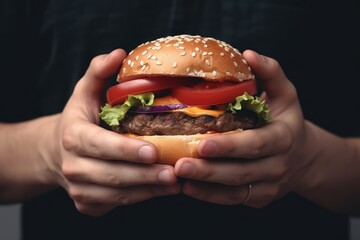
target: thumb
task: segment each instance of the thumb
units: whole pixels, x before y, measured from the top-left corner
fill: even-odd
[[[261,55],[251,50],[247,50],[243,52],[244,59],[245,58],[252,69],[253,73],[262,80],[262,84],[266,92],[266,96],[271,99],[284,97],[293,92],[295,89],[292,83],[288,80],[279,64],[275,59]]]
[[[125,51],[121,49],[116,49],[110,53],[97,56],[93,58],[85,74],[79,82],[79,86],[81,92],[86,92],[90,96],[94,97],[95,96],[99,96],[99,93],[102,91],[106,84],[108,79],[109,78],[118,72],[118,70],[122,62],[126,55]]]

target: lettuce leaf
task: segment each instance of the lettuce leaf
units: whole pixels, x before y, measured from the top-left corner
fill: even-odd
[[[239,111],[244,108],[245,109],[255,112],[258,116],[260,125],[264,125],[266,123],[271,121],[271,119],[269,113],[269,108],[267,104],[266,105],[265,100],[261,100],[259,97],[250,95],[246,92],[242,95],[236,98],[236,102],[234,104],[230,103],[228,107],[228,108],[232,113],[236,113],[236,111]]]
[[[101,112],[99,114],[100,118],[108,124],[108,125],[113,126],[119,125],[119,121],[121,121],[125,116],[129,109],[134,106],[150,106],[153,104],[154,100],[154,94],[150,92],[151,93],[146,93],[134,95],[129,95],[127,99],[123,104],[119,105],[112,106],[108,104],[101,108]]]

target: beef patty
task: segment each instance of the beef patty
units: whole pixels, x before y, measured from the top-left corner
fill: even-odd
[[[250,111],[241,111],[241,112],[234,114],[226,112],[218,117],[206,116],[206,115],[195,118],[180,112],[176,112],[153,114],[140,114],[128,113],[125,118],[120,121],[120,125],[113,127],[113,130],[120,133],[131,133],[139,135],[188,135],[200,133],[215,132],[225,132],[240,129],[250,129],[255,128],[258,122],[258,119],[256,114]]]

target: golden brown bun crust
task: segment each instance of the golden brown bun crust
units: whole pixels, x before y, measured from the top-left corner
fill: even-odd
[[[235,133],[243,130],[237,130],[223,133],[195,134],[193,135],[166,135],[146,136],[142,136],[131,134],[123,134],[129,137],[138,139],[150,142],[156,146],[159,158],[157,162],[162,164],[175,165],[176,161],[181,158],[186,157],[199,158],[200,156],[197,150],[198,145],[203,138],[214,136]]]
[[[133,50],[124,60],[118,76],[118,81],[120,82],[147,77],[163,75],[189,77],[201,77],[208,81],[222,81],[226,80],[239,82],[254,78],[250,68],[246,61],[240,52],[228,44],[222,41],[207,37],[183,35],[162,38],[142,44]]]

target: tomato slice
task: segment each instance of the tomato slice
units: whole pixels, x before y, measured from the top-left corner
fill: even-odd
[[[159,77],[157,78],[141,79],[133,80],[121,83],[113,86],[108,89],[107,94],[107,100],[110,105],[114,105],[124,103],[128,96],[129,95],[139,94],[147,92],[155,92],[161,90],[173,88],[181,86],[189,82],[182,79],[166,77]]]
[[[249,80],[239,83],[229,83],[203,82],[193,86],[182,86],[172,89],[171,95],[176,98],[181,102],[188,105],[214,105],[226,103],[234,101],[236,97],[241,95],[246,92],[251,95],[256,94],[257,90],[257,85],[255,80]]]

